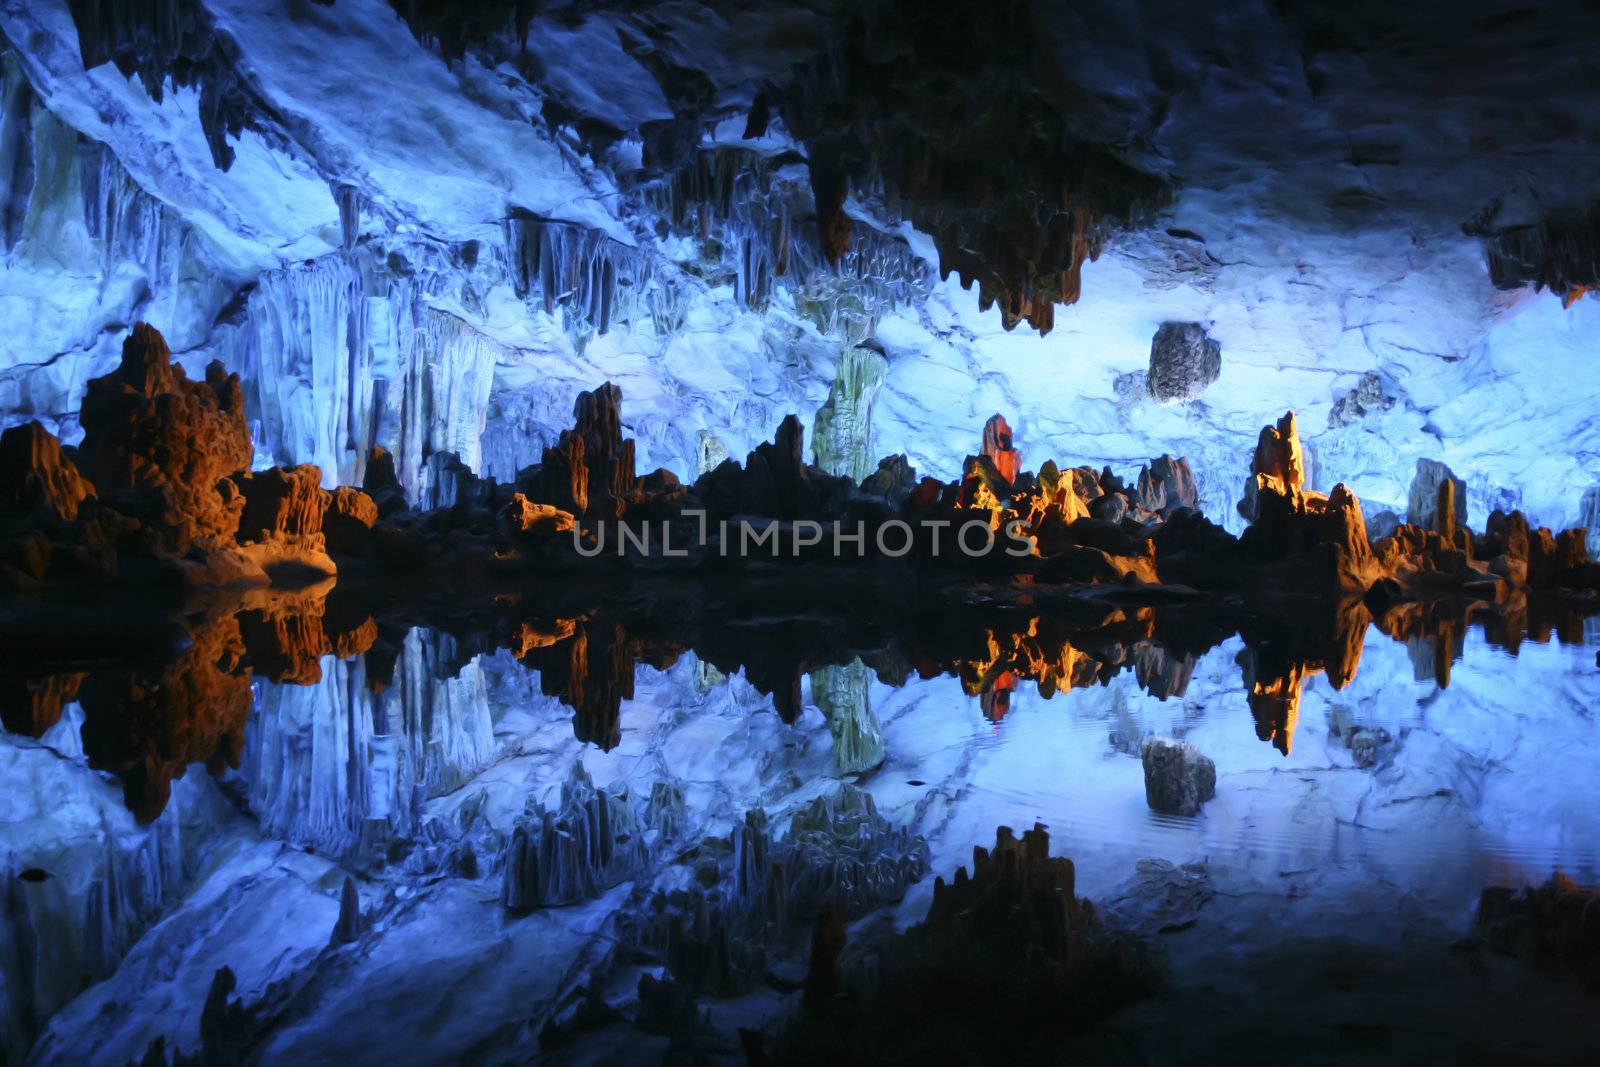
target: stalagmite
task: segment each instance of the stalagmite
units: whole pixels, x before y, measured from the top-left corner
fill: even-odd
[[[840,354],[836,377],[826,401],[815,416],[812,438],[816,465],[830,474],[849,476],[859,483],[869,475],[873,452],[872,415],[877,395],[887,369],[887,362],[880,348],[863,343],[844,349]]]

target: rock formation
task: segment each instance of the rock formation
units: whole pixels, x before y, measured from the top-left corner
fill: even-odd
[[[502,861],[504,869],[502,903],[508,910],[519,911],[572,903],[590,898],[643,870],[650,857],[633,802],[626,793],[614,795],[595,787],[580,762],[561,790],[559,806],[549,810],[530,803],[528,813],[517,823]]]
[[[1221,365],[1220,344],[1208,336],[1204,326],[1198,323],[1163,322],[1152,339],[1147,384],[1148,395],[1162,403],[1199,400],[1208,386],[1219,378]]]
[[[1536,290],[1549,289],[1568,307],[1587,292],[1600,288],[1600,208],[1592,205],[1586,210],[1555,215],[1537,222],[1495,228],[1487,225],[1469,226],[1468,230],[1486,238],[1486,254],[1491,282],[1501,289],[1514,289],[1532,285]]]
[[[1050,856],[1048,831],[1037,825],[1019,838],[1006,826],[998,829],[994,849],[974,848],[972,871],[960,867],[951,881],[938,877],[925,921],[890,939],[876,954],[875,973],[845,972],[839,980],[849,996],[841,1002],[811,1005],[778,1034],[770,1061],[779,1064],[854,1060],[900,1064],[942,1059],[1015,1063],[1048,1061],[1072,1034],[1154,990],[1154,969],[1131,940],[1106,927],[1090,902],[1075,896],[1075,870],[1070,860]],[[996,1018],[1024,1020],[1025,1024],[994,1027]]]
[[[982,454],[990,459],[1000,477],[1009,485],[1016,481],[1020,465],[1020,454],[1013,448],[1011,429],[1002,415],[997,413],[984,424],[982,439]]]
[[[244,501],[222,482],[230,475],[249,468],[253,451],[244,410],[244,397],[237,375],[228,375],[218,362],[208,365],[205,382],[190,382],[181,367],[173,364],[165,341],[152,326],[139,323],[124,344],[121,365],[113,374],[89,381],[81,414],[85,437],[79,451],[80,465],[103,501],[116,501],[139,520],[152,549],[183,555],[194,545],[206,551],[230,546]]]
[[[1581,888],[1568,876],[1558,873],[1546,884],[1517,891],[1501,886],[1486,888],[1481,895],[1476,917],[1477,931],[1490,948],[1498,952],[1569,970],[1593,991],[1600,990],[1600,895],[1590,888]]]
[[[1407,523],[1429,529],[1439,530],[1436,517],[1441,484],[1447,481],[1454,486],[1453,495],[1455,525],[1468,526],[1466,484],[1444,464],[1427,458],[1418,458],[1416,470],[1408,495]]]
[[[1329,412],[1329,428],[1338,428],[1353,425],[1371,415],[1384,413],[1392,409],[1398,401],[1389,391],[1383,378],[1378,372],[1367,372],[1361,376],[1355,387],[1336,400]]]
[[[637,486],[633,440],[622,438],[620,418],[621,390],[608,382],[595,391],[580,393],[574,405],[574,429],[563,432],[557,444],[545,450],[541,466],[542,501],[579,516],[603,519],[617,519]]]
[[[80,503],[94,496],[94,487],[79,472],[72,460],[65,455],[58,441],[36,421],[10,428],[0,435],[0,516],[19,518],[37,512],[68,523],[76,519]]]
[[[1148,737],[1142,742],[1141,751],[1147,804],[1154,811],[1164,814],[1190,816],[1198,813],[1202,804],[1215,795],[1216,771],[1214,763],[1191,744],[1169,738]]]

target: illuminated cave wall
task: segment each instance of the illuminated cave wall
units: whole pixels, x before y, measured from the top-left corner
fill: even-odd
[[[1002,312],[938,273],[939,249],[869,184],[853,190],[854,243],[836,267],[823,254],[806,149],[778,120],[746,139],[763,70],[727,27],[704,32],[706,106],[671,167],[652,165],[678,108],[662,69],[630,48],[618,14],[538,19],[527,37],[544,77],[470,51],[447,62],[382,0],[289,7],[206,0],[205,25],[233,56],[228,93],[245,121],[220,133],[204,107],[205,82],[166,85],[159,98],[108,62],[84,69],[85,46],[66,0],[3,5],[5,96],[0,148],[5,257],[0,273],[0,420],[40,419],[72,442],[85,380],[108,370],[131,323],[153,321],[193,373],[215,357],[245,377],[259,463],[317,462],[331,481],[359,481],[368,445],[389,447],[412,496],[428,495],[429,456],[446,450],[500,480],[535,460],[569,418],[574,394],[607,378],[619,383],[643,470],[662,464],[692,478],[707,457],[741,456],[794,410],[810,425],[834,389],[842,354],[864,340],[880,345],[887,363],[868,410],[840,432],[871,455],[828,461],[839,470],[904,450],[919,470],[952,478],[990,413],[1006,414],[1028,467],[1048,457],[1131,472],[1162,451],[1191,457],[1209,515],[1237,528],[1236,502],[1257,429],[1290,406],[1298,411],[1318,488],[1349,481],[1370,511],[1403,510],[1416,459],[1442,459],[1467,483],[1470,522],[1497,506],[1520,506],[1539,524],[1579,523],[1596,453],[1595,301],[1492,286],[1481,240],[1458,225],[1501,178],[1470,172],[1450,210],[1419,212],[1433,175],[1401,156],[1318,163],[1323,135],[1290,125],[1284,152],[1307,154],[1301,171],[1240,174],[1226,163],[1237,144],[1191,144],[1247,105],[1227,102],[1206,120],[1174,118],[1172,204],[1109,238],[1101,258],[1083,267],[1083,298],[1055,309],[1052,332],[1002,328]],[[1220,376],[1194,400],[1158,404],[1144,389],[1152,336],[1164,321],[1200,322],[1222,348]],[[1307,128],[1311,95],[1262,64],[1275,103]],[[1357,211],[1352,186],[1384,208]]]

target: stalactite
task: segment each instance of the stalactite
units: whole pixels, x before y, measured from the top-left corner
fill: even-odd
[[[6,252],[11,252],[19,239],[34,185],[34,170],[32,124],[37,98],[14,57],[8,51],[4,58],[4,95],[0,110],[0,180],[4,195],[0,199],[0,239]]]
[[[393,440],[385,442],[395,455],[397,473],[411,500],[419,501],[430,492],[428,458],[438,453],[451,452],[468,468],[476,472],[482,468],[482,440],[496,364],[506,357],[505,349],[452,314],[420,307],[413,325],[404,331],[400,351],[401,366],[396,400],[399,424]]]
[[[237,137],[245,128],[274,129],[272,111],[247,87],[234,65],[235,47],[216,33],[209,12],[196,0],[69,0],[85,70],[112,61],[125,78],[138,77],[147,94],[156,101],[162,100],[167,85],[198,88],[200,120],[215,166],[227,171],[236,155],[227,140]]]
[[[562,786],[559,804],[553,810],[531,803],[525,815],[517,823],[505,852],[502,903],[510,910],[525,910],[590,900],[608,888],[644,872],[650,857],[634,802],[626,791],[615,793],[596,787],[581,763],[575,763],[570,777]]]
[[[1491,224],[1499,206],[1463,227],[1468,234],[1485,238],[1485,253],[1492,284],[1501,289],[1514,289],[1529,285],[1541,290],[1547,288],[1561,297],[1566,308],[1587,293],[1600,288],[1600,204],[1593,204],[1581,212],[1553,216],[1536,223],[1495,228]]]
[[[234,350],[227,364],[239,370],[252,392],[251,416],[257,425],[256,445],[277,464],[313,463],[323,471],[324,485],[359,482],[369,443],[365,438],[371,423],[372,358],[365,334],[366,320],[360,272],[341,257],[325,257],[317,261],[263,274],[248,303],[246,321],[233,336]]]
[[[176,348],[187,349],[204,342],[220,309],[232,298],[244,276],[223,264],[208,240],[183,221],[178,212],[143,191],[106,145],[83,137],[46,109],[30,86],[14,54],[2,54],[5,91],[0,110],[0,244],[9,255],[8,269],[58,276],[59,284],[48,305],[50,321],[40,321],[35,332],[19,331],[11,342],[0,340],[0,426],[36,418],[69,443],[76,440],[84,383],[115,365],[114,350],[101,342],[110,329],[143,319],[158,324]],[[37,348],[41,336],[55,338],[55,358]],[[75,311],[63,320],[54,300]]]
[[[262,461],[285,465],[309,461],[322,469],[325,486],[360,483],[373,445],[381,445],[393,453],[396,475],[411,502],[420,501],[429,490],[429,456],[449,451],[475,471],[482,465],[482,440],[496,364],[506,358],[505,349],[455,315],[431,307],[430,297],[449,282],[443,270],[431,269],[414,277],[390,278],[362,259],[360,249],[352,256],[338,254],[263,275],[247,302],[244,320],[230,332],[225,362],[240,371],[249,389],[253,432]]]
[[[354,248],[360,235],[361,221],[361,214],[366,205],[366,198],[358,186],[347,183],[334,185],[333,194],[339,213],[342,247],[347,251]]]
[[[604,336],[615,322],[631,321],[637,313],[637,299],[648,287],[653,272],[649,256],[592,229],[520,213],[506,219],[505,238],[515,293],[552,317],[559,311],[569,332],[580,333],[589,330]]]
[[[789,288],[802,312],[822,330],[855,345],[870,336],[878,318],[894,307],[909,301],[924,291],[930,273],[902,241],[868,226],[859,227],[848,248],[831,255],[818,239],[813,227],[798,224],[811,213],[812,190],[797,154],[770,156],[745,148],[718,146],[699,149],[680,169],[645,183],[636,191],[644,212],[661,219],[670,232],[699,239],[704,253],[731,279],[737,301],[751,310],[765,311],[776,287]]]

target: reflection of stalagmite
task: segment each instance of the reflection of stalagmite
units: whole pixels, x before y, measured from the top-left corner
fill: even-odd
[[[595,743],[607,751],[620,742],[620,702],[633,699],[635,664],[640,661],[664,665],[677,655],[674,650],[661,660],[639,641],[629,637],[621,626],[582,620],[557,620],[548,634],[523,625],[521,661],[524,666],[539,671],[542,694],[558,697],[574,709],[574,734],[578,740]]]
[[[236,620],[228,615],[192,631],[192,643],[179,658],[156,671],[94,672],[85,680],[78,696],[86,715],[83,728],[84,748],[92,767],[115,772],[122,780],[128,806],[144,822],[152,821],[165,808],[173,782],[191,763],[202,762],[215,772],[238,764],[252,701],[249,675],[244,668],[245,648]]]
[[[1250,664],[1256,663],[1253,655],[1246,660],[1246,683],[1249,687],[1248,700],[1256,725],[1258,739],[1271,742],[1285,756],[1292,751],[1294,733],[1297,726],[1303,685],[1308,671],[1307,665],[1300,663],[1291,664],[1285,673],[1268,675],[1264,677],[1255,676]]]
[[[1285,756],[1290,753],[1299,716],[1300,702],[1305,682],[1318,673],[1326,673],[1333,689],[1343,689],[1357,674],[1371,615],[1360,602],[1346,603],[1325,620],[1326,628],[1320,636],[1293,638],[1298,644],[1290,649],[1266,640],[1248,645],[1239,655],[1247,696],[1260,740],[1271,741]]]
[[[833,751],[840,774],[848,774],[868,770],[882,762],[885,752],[882,728],[871,706],[870,687],[870,671],[857,659],[844,666],[827,666],[811,674],[813,699],[827,719],[833,739]]]
[[[558,806],[551,810],[531,803],[525,815],[518,820],[503,858],[504,872],[501,902],[508,910],[521,911],[587,900],[626,879],[642,873],[650,857],[634,803],[625,789],[619,793],[596,787],[580,762],[563,785]]]
[[[50,675],[37,679],[6,677],[0,678],[0,723],[6,732],[36,738],[42,735],[59,721],[65,706],[76,700],[79,687],[86,676],[82,671]]]

